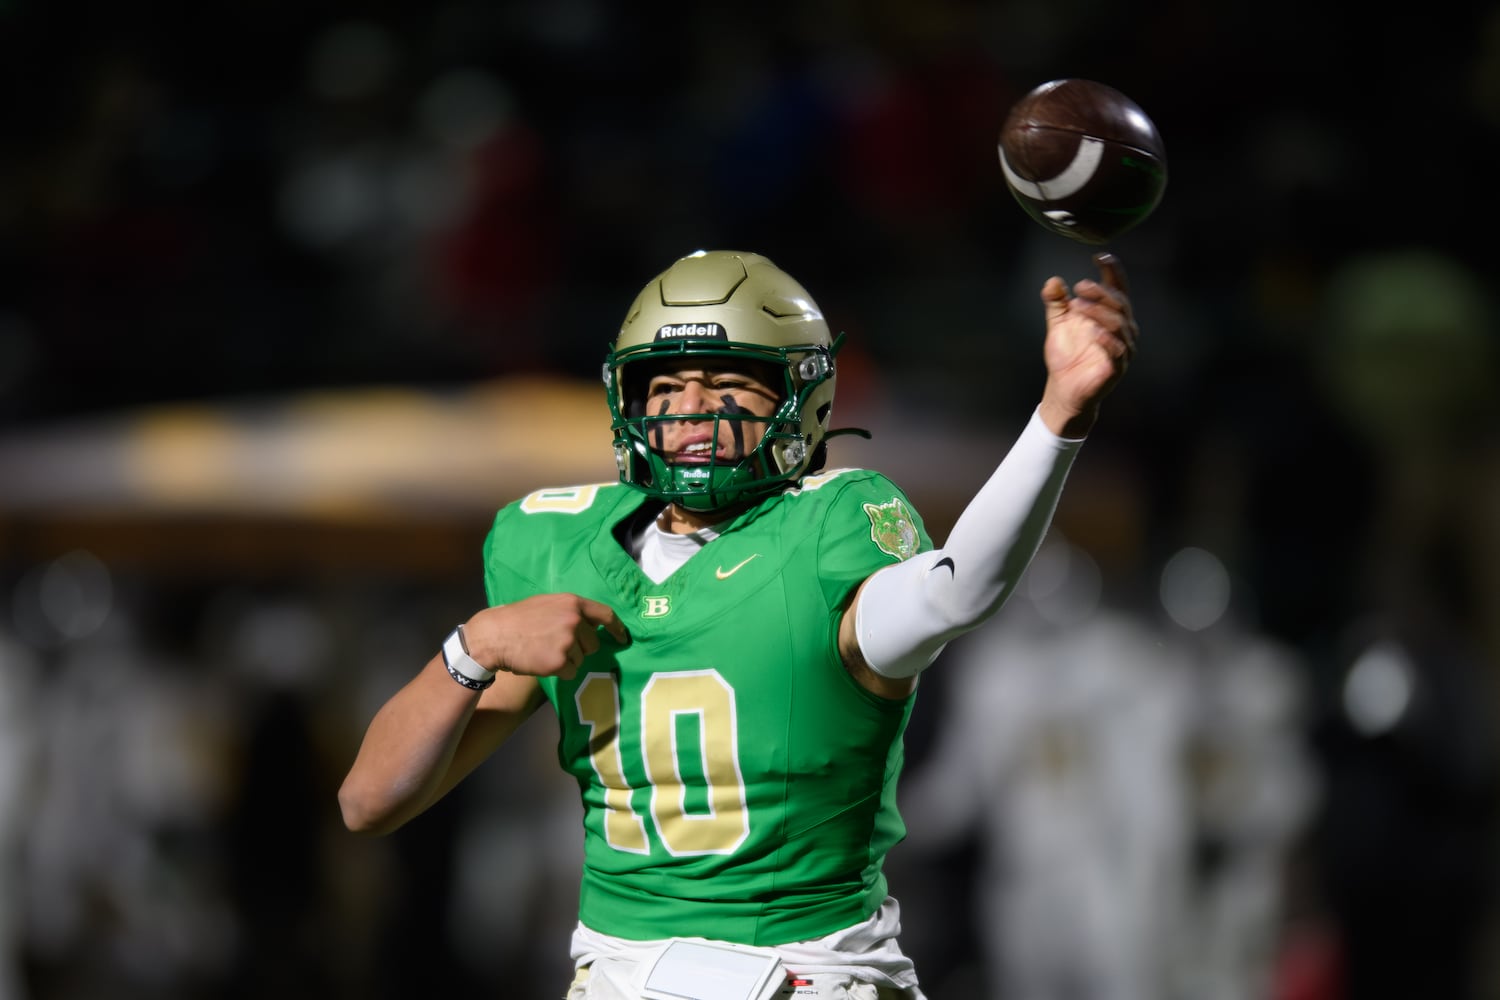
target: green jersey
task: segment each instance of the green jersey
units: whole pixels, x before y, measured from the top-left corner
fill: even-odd
[[[887,895],[882,860],[905,831],[894,802],[911,699],[884,700],[856,684],[836,651],[839,620],[855,588],[874,571],[932,546],[919,520],[896,485],[875,472],[840,470],[812,477],[719,527],[721,533],[660,584],[643,574],[622,541],[622,529],[647,498],[618,483],[539,491],[501,510],[485,545],[486,588],[492,605],[546,592],[570,592],[611,606],[631,632],[623,648],[608,637],[571,680],[544,678],[540,683],[560,722],[559,760],[582,790],[585,840],[579,919],[593,930],[630,939],[694,936],[768,946],[822,936],[867,918]]]

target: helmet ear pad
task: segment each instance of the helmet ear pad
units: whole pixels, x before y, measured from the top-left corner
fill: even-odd
[[[828,436],[826,429],[831,411],[831,402],[826,402],[819,408],[816,417],[819,424],[826,431],[819,438],[804,473],[809,474],[820,472],[826,465],[828,458]]]
[[[818,443],[814,449],[812,456],[808,463],[805,474],[811,474],[819,472],[826,466],[828,455],[827,441],[823,440]]]

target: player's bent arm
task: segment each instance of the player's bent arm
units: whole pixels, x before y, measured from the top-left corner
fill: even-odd
[[[345,823],[352,830],[379,834],[394,830],[435,802],[499,746],[543,701],[538,676],[572,677],[586,657],[599,650],[603,634],[622,644],[629,641],[628,631],[610,607],[572,593],[547,593],[483,609],[471,617],[460,634],[470,656],[481,670],[496,672],[492,685],[478,692],[451,677],[441,652],[376,714],[338,796]]]
[[[916,676],[936,658],[948,641],[982,624],[1003,605],[1032,559],[1046,533],[1081,439],[1061,438],[1048,429],[1039,412],[1034,414],[1006,457],[959,517],[943,547],[878,570],[862,584],[840,623],[839,649],[852,675],[869,690],[887,696],[903,696],[911,690]]]
[[[337,795],[345,824],[353,832],[372,834],[390,833],[431,806],[498,748],[544,700],[536,678],[500,672],[491,686],[477,693],[454,682],[440,653],[380,709],[370,724],[352,766]]]

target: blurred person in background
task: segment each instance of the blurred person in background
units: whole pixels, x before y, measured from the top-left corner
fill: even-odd
[[[1290,650],[1247,627],[1228,605],[1227,573],[1204,549],[1184,548],[1163,567],[1160,607],[1134,596],[1152,593],[1138,573],[1125,574],[1053,532],[1014,598],[992,626],[952,647],[945,670],[946,718],[931,756],[908,777],[901,801],[915,849],[933,858],[966,837],[975,838],[978,859],[972,889],[981,968],[966,975],[983,980],[983,993],[1013,1000],[1255,1000],[1271,996],[1284,908],[1283,886],[1293,846],[1305,830],[1317,788],[1301,738],[1300,667]]]
[[[1134,353],[1137,333],[1116,261],[1099,256],[1103,280],[1043,283],[1046,384],[1029,424],[957,521],[944,547],[936,550],[899,487],[875,471],[824,470],[839,345],[807,290],[761,255],[702,251],[679,260],[647,284],[628,311],[605,370],[621,482],[539,491],[501,510],[484,549],[488,607],[457,627],[426,667],[376,713],[339,794],[345,822],[354,831],[389,833],[423,812],[495,752],[545,700],[560,722],[559,760],[583,793],[585,846],[572,1000],[641,997],[643,987],[721,982],[723,997],[760,998],[788,990],[829,999],[921,998],[914,968],[897,943],[901,917],[882,870],[885,854],[905,834],[894,797],[918,677],[949,641],[988,620],[1013,590],[1044,536],[1075,455]]]
[[[24,1000],[28,996],[20,973],[23,942],[21,908],[24,897],[22,890],[22,850],[32,796],[35,748],[39,735],[34,720],[38,690],[36,657],[5,633],[0,631],[0,1000]]]
[[[1494,995],[1500,972],[1489,946],[1496,897],[1495,836],[1500,815],[1500,778],[1495,670],[1500,660],[1500,422],[1494,390],[1500,359],[1493,297],[1475,272],[1455,257],[1428,247],[1405,247],[1351,255],[1334,271],[1323,294],[1323,336],[1310,347],[1334,411],[1374,458],[1359,526],[1362,548],[1350,582],[1350,602],[1321,648],[1325,697],[1314,735],[1327,763],[1329,796],[1319,832],[1326,893],[1344,959],[1348,1000],[1438,996],[1463,1000]]]
[[[196,605],[184,592],[142,601],[87,552],[75,551],[39,568],[21,582],[17,603],[33,605],[31,630],[46,674],[32,705],[36,783],[28,801],[23,877],[28,977],[36,996],[119,996],[186,997],[221,983],[233,965],[240,927],[229,893],[223,854],[214,843],[233,795],[234,698],[225,684],[198,670],[177,629]],[[33,612],[38,605],[52,613],[43,619]]]
[[[932,857],[971,837],[977,854],[970,888],[978,952],[980,994],[1011,1000],[1168,1000],[1172,948],[1183,939],[1188,816],[1185,790],[1180,779],[1188,706],[1184,659],[1133,609],[1101,605],[1100,567],[1087,553],[1054,533],[1004,612],[992,626],[952,647],[942,677],[947,702],[933,752],[907,779],[901,801],[914,848]]]

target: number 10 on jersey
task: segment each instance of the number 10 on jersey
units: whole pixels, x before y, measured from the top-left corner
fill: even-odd
[[[634,806],[636,788],[626,778],[625,754],[638,757],[636,773],[643,772],[650,790],[648,812],[660,842],[672,857],[733,853],[749,835],[749,819],[738,751],[738,722],[733,689],[716,670],[655,673],[642,690],[638,717],[627,721],[621,710],[618,681],[612,674],[589,674],[576,690],[575,701],[579,721],[589,728],[589,758],[604,793],[604,831],[607,842],[617,850],[645,854],[650,850],[644,819]]]

